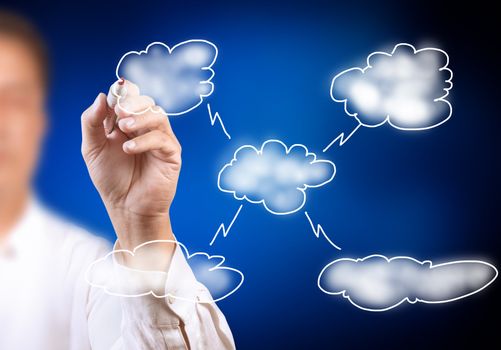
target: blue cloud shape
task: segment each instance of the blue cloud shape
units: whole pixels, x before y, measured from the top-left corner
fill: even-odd
[[[204,285],[209,291],[213,299],[217,301],[224,299],[238,290],[244,281],[244,275],[238,270],[224,266],[225,258],[221,256],[210,256],[204,253],[198,253],[193,255],[187,260],[198,282]]]
[[[410,44],[402,43],[395,46],[391,53],[375,52],[369,55],[367,59],[367,66],[363,68],[356,67],[345,70],[334,77],[331,84],[331,97],[334,101],[344,103],[345,112],[356,119],[362,125],[368,127],[377,127],[387,122],[395,128],[403,130],[423,130],[433,128],[446,122],[452,116],[452,106],[446,99],[452,86],[452,71],[448,68],[449,58],[446,52],[437,48],[425,48],[417,50]]]
[[[204,98],[212,94],[214,90],[214,85],[211,81],[215,74],[214,70],[211,68],[217,59],[218,51],[216,46],[211,42],[204,40],[193,39],[178,44],[172,47],[160,42],[151,43],[144,51],[131,51],[125,54],[118,63],[116,70],[117,79],[124,78],[137,85],[142,94],[152,97],[157,105],[161,107],[166,114],[172,116],[187,113],[201,104]]]
[[[482,290],[492,283],[497,277],[498,271],[492,264],[477,260],[465,260],[453,261],[434,265],[431,261],[419,261],[411,257],[399,256],[390,259],[381,255],[373,255],[360,259],[343,258],[333,261],[324,267],[318,277],[318,287],[324,292],[331,295],[340,295],[349,300],[354,306],[367,311],[386,311],[407,302],[412,304],[419,302],[431,304],[451,302],[470,296]]]
[[[131,251],[122,249],[115,249],[92,263],[86,270],[85,279],[91,286],[103,289],[107,294],[123,297],[138,297],[150,295],[160,298],[168,297],[198,303],[210,303],[222,300],[236,292],[242,285],[244,281],[244,276],[242,272],[236,269],[225,265],[225,258],[220,255],[210,255],[204,252],[190,253],[185,245],[180,242],[172,240],[156,240],[143,243]],[[165,246],[170,248],[175,247],[174,254],[168,271],[160,270],[141,269],[137,267],[154,261],[157,253],[163,255],[162,251]],[[125,255],[136,267],[132,268],[117,262]],[[174,281],[175,285],[167,282],[170,278]],[[193,284],[190,280],[194,277],[197,283]],[[166,289],[166,285],[176,288]]]
[[[271,214],[284,215],[294,213],[302,208],[306,201],[306,192],[308,188],[320,187],[328,183],[334,178],[336,170],[335,164],[327,160],[318,160],[314,153],[310,153],[304,145],[296,144],[289,147],[279,140],[268,140],[258,149],[251,145],[246,145],[237,149],[232,160],[221,169],[218,178],[218,186],[221,191],[232,193],[235,199],[262,204]]]

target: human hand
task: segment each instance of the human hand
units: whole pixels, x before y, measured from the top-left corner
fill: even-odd
[[[94,102],[82,115],[82,153],[90,175],[108,211],[122,248],[131,250],[140,244],[149,241],[161,239],[174,239],[170,224],[169,210],[175,195],[181,164],[181,147],[172,130],[168,117],[161,113],[151,110],[159,111],[153,100],[146,96],[141,96],[138,87],[125,80],[126,95],[120,98],[120,105],[111,103],[117,82],[110,89],[109,95],[99,94]],[[112,130],[106,125],[113,124],[114,118],[118,118],[118,126]],[[136,113],[151,107],[145,113]]]

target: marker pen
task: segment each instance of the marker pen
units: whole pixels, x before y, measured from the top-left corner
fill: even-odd
[[[114,83],[109,94],[107,96],[107,103],[109,107],[113,110],[118,102],[118,99],[125,96],[127,91],[125,84],[125,78],[121,78],[115,83]],[[113,115],[106,119],[106,130],[109,130],[108,134],[111,134],[118,122],[118,118],[114,112]]]
[[[113,109],[114,109],[118,101],[119,96],[120,97],[124,97],[126,93],[125,79],[123,78],[119,78],[121,79],[114,83],[109,94],[108,93],[107,100],[108,106]]]

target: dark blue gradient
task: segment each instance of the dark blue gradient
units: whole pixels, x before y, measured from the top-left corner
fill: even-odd
[[[370,313],[357,309],[344,299],[324,294],[316,286],[317,275],[328,262],[341,257],[363,257],[377,252],[386,256],[403,255],[440,262],[461,258],[480,258],[499,266],[501,146],[499,108],[497,37],[493,10],[477,5],[454,5],[454,16],[447,5],[434,2],[315,2],[171,2],[62,2],[12,6],[33,18],[48,39],[53,57],[53,80],[50,103],[51,127],[37,181],[38,192],[49,204],[95,233],[114,240],[114,233],[105,210],[89,178],[80,154],[80,115],[100,91],[106,91],[115,78],[115,65],[125,52],[145,48],[152,40],[174,44],[194,37],[210,40],[219,47],[214,94],[208,99],[214,111],[219,111],[233,140],[227,141],[219,127],[211,127],[205,104],[184,116],[171,119],[183,147],[183,170],[171,215],[176,235],[191,250],[225,255],[227,264],[245,272],[245,283],[239,291],[219,304],[231,325],[238,349],[311,349],[410,348],[463,347],[468,342],[497,342],[494,324],[499,293],[499,280],[482,292],[455,303],[436,305],[405,305],[385,313]],[[269,138],[278,138],[288,144],[301,143],[318,153],[340,132],[349,131],[356,125],[329,96],[330,81],[336,73],[353,66],[365,66],[366,55],[374,51],[391,49],[397,42],[437,46],[448,52],[454,76],[450,99],[454,110],[452,118],[441,127],[421,132],[402,132],[386,125],[375,129],[361,128],[342,148],[334,147],[325,155],[337,165],[337,177],[324,188],[309,190],[305,209],[343,251],[334,250],[324,239],[315,238],[302,211],[290,216],[272,216],[260,206],[245,204],[228,237],[208,246],[221,222],[228,223],[241,203],[216,188],[217,173],[241,144],[259,145]]]

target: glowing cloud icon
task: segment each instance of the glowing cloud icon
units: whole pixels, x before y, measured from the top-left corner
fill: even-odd
[[[453,261],[434,265],[431,261],[419,261],[410,257],[400,256],[389,259],[381,255],[372,255],[361,259],[344,258],[333,261],[323,268],[318,278],[318,287],[324,292],[331,295],[340,295],[349,300],[354,306],[367,311],[386,311],[407,302],[413,304],[417,302],[432,304],[451,302],[467,297],[479,292],[491,284],[498,277],[498,270],[492,265],[483,261],[473,260],[467,260]]]
[[[368,56],[366,68],[351,68],[340,73],[333,78],[330,93],[334,101],[344,103],[345,112],[356,119],[363,127],[377,127],[387,122],[395,128],[403,130],[423,130],[433,128],[446,122],[452,116],[452,105],[445,99],[452,87],[452,71],[448,68],[449,58],[446,52],[437,48],[425,48],[417,50],[410,44],[402,43],[395,46],[391,53],[381,52],[374,52]]]
[[[177,44],[172,48],[161,42],[154,42],[148,45],[146,49],[141,51],[130,51],[121,58],[116,69],[117,79],[124,78],[137,85],[142,94],[152,97],[157,105],[163,109],[162,113],[170,116],[181,115],[192,110],[201,104],[204,98],[212,94],[214,90],[214,85],[211,81],[215,74],[214,70],[211,68],[217,59],[218,51],[217,47],[210,41],[194,39]],[[141,114],[148,109],[134,113]],[[159,112],[155,108],[154,112]]]
[[[169,240],[157,240],[143,243],[132,251],[124,250],[114,250],[91,264],[88,268],[85,275],[86,281],[93,287],[102,289],[108,294],[123,297],[139,297],[147,295],[152,295],[158,298],[170,297],[176,299],[199,303],[210,303],[222,300],[236,292],[244,282],[244,274],[238,270],[224,265],[225,257],[218,255],[210,255],[203,252],[189,253],[187,248],[180,242]],[[168,271],[145,270],[140,268],[129,268],[116,262],[123,254],[127,254],[135,266],[142,266],[146,262],[150,263],[156,261],[156,254],[163,254],[158,248],[166,244],[170,246],[175,245],[175,256]],[[196,281],[197,285],[193,285],[192,281]],[[170,286],[170,290],[166,290],[166,286]],[[169,284],[170,280],[175,281]]]
[[[320,187],[333,180],[336,172],[335,164],[327,160],[317,160],[315,153],[310,153],[304,145],[296,144],[289,147],[279,140],[268,140],[258,149],[251,145],[243,145],[235,151],[233,159],[220,170],[218,178],[218,186],[221,191],[233,194],[235,199],[261,204],[272,214],[283,215],[294,213],[303,207],[306,201],[306,189]]]

